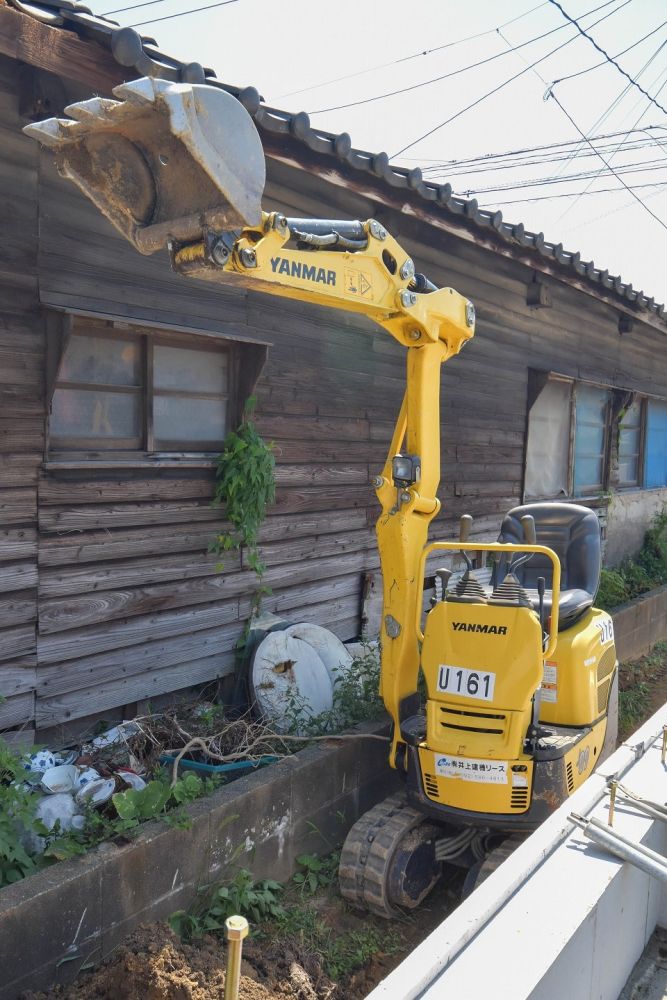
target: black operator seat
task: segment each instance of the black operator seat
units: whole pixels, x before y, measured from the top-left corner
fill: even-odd
[[[523,544],[525,539],[521,518],[528,514],[534,518],[537,544],[551,548],[561,560],[561,585],[559,605],[559,632],[568,629],[593,605],[599,584],[601,565],[601,542],[599,521],[594,511],[579,505],[555,502],[538,502],[515,507],[504,517],[498,541],[505,543]],[[537,553],[517,569],[517,577],[538,610],[537,579],[541,576],[545,577],[547,591],[544,598],[545,612],[551,614],[552,564],[547,557]]]

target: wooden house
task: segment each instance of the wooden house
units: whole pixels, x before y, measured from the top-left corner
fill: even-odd
[[[493,537],[503,513],[526,496],[579,498],[600,510],[612,561],[639,544],[648,519],[667,497],[667,377],[665,308],[593,263],[453,194],[449,186],[426,183],[419,171],[392,167],[386,155],[354,150],[348,134],[332,135],[312,128],[307,116],[268,109],[253,89],[223,85],[198,64],[185,65],[159,52],[154,43],[67,0],[0,0],[0,695],[0,728],[49,739],[100,718],[111,720],[172,693],[226,676],[234,670],[234,647],[251,608],[256,578],[241,556],[230,557],[221,572],[207,545],[223,525],[223,512],[212,508],[213,464],[226,431],[238,421],[243,401],[256,385],[258,428],[277,448],[277,500],[262,531],[269,610],[289,619],[319,622],[346,639],[358,635],[365,583],[378,567],[373,528],[377,507],[370,481],[383,461],[404,386],[404,356],[399,346],[359,317],[208,283],[190,282],[171,273],[166,256],[140,257],[74,188],[58,176],[50,158],[21,128],[93,93],[107,95],[122,81],[150,74],[226,87],[253,114],[265,147],[268,171],[265,204],[293,216],[378,219],[403,243],[432,281],[453,286],[476,302],[478,319],[476,339],[443,370],[443,509],[434,535],[449,537],[461,512],[473,514],[478,534]]]

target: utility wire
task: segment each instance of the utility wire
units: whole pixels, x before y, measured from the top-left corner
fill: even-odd
[[[207,11],[216,8],[239,2],[239,0],[218,0],[218,2],[206,6],[178,12],[173,14],[132,24],[127,27],[135,28],[149,24],[153,24],[172,19],[203,11]]]
[[[456,112],[448,118],[412,141],[392,155],[392,159],[398,157],[419,143],[481,103],[489,97],[500,91],[540,63],[571,43],[577,36],[575,35],[530,64],[468,105]],[[629,4],[632,0],[625,0],[621,5],[599,19],[590,26],[593,27],[615,14]],[[600,10],[610,4],[606,3],[581,16],[587,16]]]
[[[280,95],[278,99],[294,96],[357,77],[435,53],[494,33],[499,28],[493,28],[450,42],[446,43],[399,58],[392,61],[370,67],[316,84]],[[498,26],[500,28],[506,27],[526,17],[542,7],[547,6],[548,0],[543,1],[525,12]],[[150,0],[150,2],[163,2],[163,0]]]
[[[609,158],[610,162],[626,144],[631,133],[635,131],[641,120],[649,110],[650,105],[648,102],[644,109],[635,120],[625,135],[617,145]],[[640,70],[637,76],[639,78],[667,44],[667,39],[659,47],[656,51]],[[561,214],[558,221],[566,215],[578,203],[579,195],[565,209]],[[659,95],[667,82],[667,79],[659,88],[657,96]],[[587,191],[595,180],[594,176],[589,182],[585,191]],[[625,87],[623,93],[626,94],[629,88]],[[603,167],[597,172],[602,173]]]
[[[164,0],[144,0],[144,2],[130,5],[126,7],[103,12],[100,16],[106,17],[112,14],[133,10],[143,7],[154,5],[156,3],[161,3],[166,1]]]
[[[460,74],[487,64],[510,54],[508,51],[504,50],[500,52],[458,69],[421,82],[391,91],[339,105],[308,111],[312,115],[341,110],[364,105],[391,97],[411,92],[426,86],[451,78]],[[563,26],[559,26],[525,41],[514,47],[511,51],[517,51],[560,31]],[[591,14],[608,6],[616,0],[608,0],[603,4],[587,13]],[[499,33],[500,28],[494,30]]]
[[[616,178],[619,182],[632,196],[637,202],[661,227],[667,231],[667,224],[649,208],[635,192],[629,187],[604,158],[601,154],[596,152],[598,156],[607,168]],[[562,112],[584,141],[594,149],[590,141],[583,132],[565,108],[555,93],[551,92],[549,96],[553,99]]]
[[[664,157],[638,163],[620,165],[615,171],[604,169],[583,171],[567,175],[542,178],[532,178],[517,182],[509,181],[504,184],[469,189],[459,192],[463,196],[468,197],[497,192],[504,192],[535,187],[549,187],[555,185],[589,180],[593,181],[599,177],[613,176],[630,173],[644,173],[659,170],[665,173],[665,164]]]
[[[533,196],[525,198],[500,201],[494,201],[481,204],[480,207],[501,207],[507,205],[548,201],[573,197],[568,193],[562,193],[540,196]],[[592,190],[582,191],[579,196],[589,196],[604,193],[623,193],[623,189],[618,187],[611,188],[603,188]],[[631,192],[636,190],[648,188],[662,188],[667,187],[667,181],[627,186],[627,190]]]
[[[528,167],[559,163],[570,158],[570,153],[567,149],[557,154],[548,151],[535,157],[527,157],[487,164],[483,163],[463,167],[440,165],[422,168],[422,172],[425,176],[442,175],[446,174],[450,176],[465,177],[481,174],[495,173],[500,171],[521,170]],[[653,137],[646,137],[624,145],[624,150],[628,152],[637,152],[642,150],[654,148],[657,144]],[[614,151],[618,148],[617,144],[607,143],[595,147],[602,152],[609,152]],[[589,158],[594,155],[588,148],[579,153],[579,158]]]
[[[464,166],[482,164],[486,162],[504,158],[517,157],[524,155],[529,155],[581,144],[579,139],[574,140],[566,140],[528,147],[523,147],[512,150],[507,150],[475,157],[446,160],[436,160],[438,167],[426,167],[425,170],[455,167],[460,165]],[[591,141],[600,141],[612,139],[625,135],[625,130],[591,136]],[[643,133],[652,130],[660,130],[667,131],[667,126],[653,124],[634,130]],[[651,137],[647,137],[647,141],[652,142]]]
[[[557,0],[548,0],[549,3],[558,8],[565,18],[576,27],[580,34],[593,44],[596,49],[605,57],[606,61],[612,65],[634,86],[648,99],[667,115],[667,109],[662,105],[651,95],[628,73],[592,38],[579,24],[577,20],[573,18],[568,14]]]
[[[593,66],[554,80],[551,84],[552,87],[563,82],[576,78],[603,66],[607,64],[606,59]],[[638,46],[650,37],[667,25],[667,19],[657,27],[634,43],[615,55],[614,58],[616,59],[625,54],[632,49]]]

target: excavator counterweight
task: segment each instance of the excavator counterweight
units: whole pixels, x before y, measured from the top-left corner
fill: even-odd
[[[115,87],[116,100],[95,97],[66,107],[67,119],[54,118],[25,127],[25,132],[53,150],[59,173],[75,182],[83,192],[140,252],[148,255],[166,246],[170,241],[189,242],[200,238],[207,229],[223,232],[259,224],[261,217],[261,202],[265,181],[265,161],[260,139],[252,119],[241,103],[224,90],[206,85],[176,84],[157,79],[145,78]]]

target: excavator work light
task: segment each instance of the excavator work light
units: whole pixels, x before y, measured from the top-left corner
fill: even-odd
[[[392,476],[394,485],[398,488],[403,488],[413,484],[418,481],[421,475],[421,460],[419,456],[413,455],[406,455],[396,454],[392,460]]]

